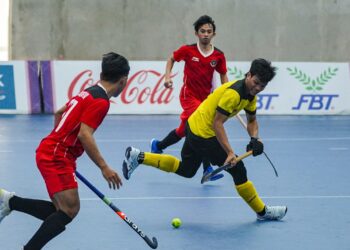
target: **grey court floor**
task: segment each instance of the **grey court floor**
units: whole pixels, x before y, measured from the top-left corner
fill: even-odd
[[[232,178],[227,173],[223,179],[201,185],[200,181],[202,174],[201,169],[193,179],[187,179],[146,166],[140,166],[129,181],[123,179],[123,186],[119,191],[110,190],[99,171],[85,154],[78,162],[78,170],[103,193],[150,237],[157,237],[160,250],[205,249],[280,249],[284,250],[305,249],[350,249],[350,116],[259,116],[260,135],[265,144],[265,151],[274,163],[279,173],[279,178],[275,177],[272,168],[264,156],[250,157],[244,161],[248,171],[249,179],[253,181],[260,195],[268,205],[288,205],[288,213],[282,222],[258,222],[255,215],[237,194],[233,186]],[[51,131],[53,123],[53,116],[0,115],[0,187],[16,192],[19,196],[41,199],[49,199],[44,183],[35,164],[35,150],[41,139]],[[150,249],[141,238],[90,190],[80,181],[81,210],[75,220],[67,226],[66,231],[49,243],[45,249],[76,249],[87,250],[100,249],[105,250]],[[107,117],[96,133],[96,140],[105,158],[122,176],[121,167],[126,146],[132,145],[143,150],[149,150],[149,142],[152,137],[162,138],[178,124],[178,116],[115,116]],[[0,223],[0,250],[19,250],[31,237],[40,225],[40,221],[27,215],[14,212]],[[237,120],[232,119],[225,124],[231,142],[237,154],[243,153],[249,138]],[[183,223],[180,229],[172,229],[171,219],[175,217],[180,217]],[[165,152],[179,156],[182,142],[171,147]]]

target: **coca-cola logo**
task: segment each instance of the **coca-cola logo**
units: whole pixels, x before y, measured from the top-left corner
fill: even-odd
[[[130,75],[126,86],[119,98],[111,103],[118,103],[119,101],[124,104],[128,104],[129,105],[134,103],[139,104],[147,103],[152,104],[167,104],[171,102],[174,98],[173,93],[173,88],[165,88],[163,84],[164,79],[164,75],[154,70],[141,70],[131,75]],[[85,70],[77,74],[73,79],[68,89],[68,99],[70,99],[85,89],[100,82],[94,79],[92,70]],[[178,74],[176,73],[171,76],[172,78]]]

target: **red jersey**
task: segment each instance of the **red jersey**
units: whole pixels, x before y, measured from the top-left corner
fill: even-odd
[[[84,150],[77,136],[79,132],[81,122],[95,129],[101,124],[109,109],[109,99],[104,89],[100,85],[95,85],[85,90],[67,102],[67,108],[63,114],[59,123],[48,136],[43,139],[37,149],[37,152],[51,155],[58,158],[66,158],[72,160],[74,160],[82,154]]]
[[[180,97],[182,100],[188,96],[192,96],[202,101],[210,94],[212,87],[212,82],[215,69],[219,74],[225,74],[227,71],[226,64],[226,60],[223,52],[218,49],[214,47],[211,53],[204,55],[199,49],[197,44],[193,44],[191,45],[185,45],[181,47],[177,50],[173,52],[173,57],[175,61],[185,61],[183,85],[181,90]]]

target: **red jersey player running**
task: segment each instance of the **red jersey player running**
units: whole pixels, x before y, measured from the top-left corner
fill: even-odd
[[[200,17],[194,24],[195,34],[198,38],[198,43],[190,45],[185,45],[174,51],[167,61],[166,67],[165,80],[164,84],[166,88],[173,88],[173,83],[171,77],[171,71],[175,62],[185,61],[183,84],[180,94],[180,101],[183,111],[180,116],[181,122],[178,128],[171,131],[163,140],[159,141],[155,139],[151,139],[151,153],[162,153],[165,148],[178,142],[185,136],[185,129],[188,118],[207,97],[211,93],[214,69],[220,74],[221,83],[228,82],[226,64],[226,60],[223,52],[212,45],[211,41],[215,34],[216,27],[212,18],[206,15]],[[210,165],[209,161],[203,159],[204,174],[210,173],[214,170]],[[219,174],[212,177],[212,181],[222,178],[224,174]]]
[[[75,176],[76,160],[85,151],[91,159],[97,166],[108,183],[110,188],[119,188],[122,184],[120,177],[105,161],[100,152],[94,139],[93,134],[102,122],[109,109],[109,100],[112,96],[117,97],[125,87],[130,69],[127,58],[112,52],[103,56],[102,63],[102,72],[100,76],[101,82],[85,90],[70,100],[55,113],[55,126],[52,132],[42,140],[36,152],[36,162],[45,182],[51,201],[22,198],[0,188],[0,221],[13,210],[22,212],[33,216],[43,221],[39,229],[25,246],[24,250],[41,249],[45,244],[65,230],[66,225],[70,223],[79,211],[80,205],[77,182]]]

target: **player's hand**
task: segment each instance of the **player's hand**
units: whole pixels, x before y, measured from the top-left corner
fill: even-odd
[[[168,88],[172,88],[173,86],[173,82],[171,78],[167,79],[166,77],[164,84],[165,87]]]
[[[246,148],[246,150],[247,152],[251,150],[252,150],[253,154],[253,156],[256,156],[262,154],[264,150],[264,146],[262,142],[259,139],[252,137],[249,143]]]
[[[236,165],[237,164],[236,155],[232,152],[230,152],[227,157],[225,161],[224,165],[230,164],[231,166],[232,167]]]
[[[108,181],[109,188],[113,188],[114,189],[117,187],[118,190],[122,185],[122,183],[121,179],[117,173],[111,168],[107,167],[102,170],[103,177],[106,179],[107,183]]]

